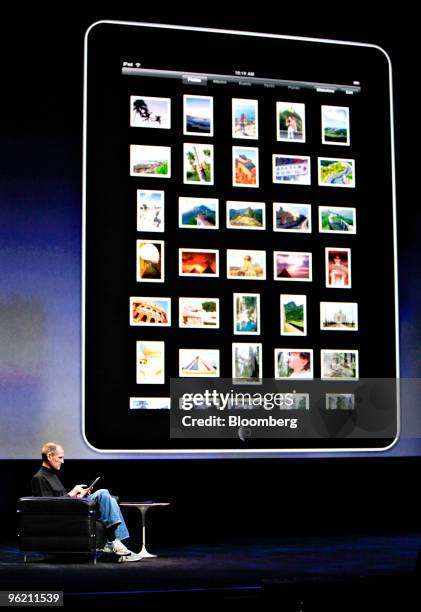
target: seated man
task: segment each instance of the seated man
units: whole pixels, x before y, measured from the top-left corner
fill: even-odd
[[[84,485],[76,485],[68,493],[59,479],[58,473],[64,461],[64,449],[58,444],[50,442],[44,444],[41,451],[42,459],[42,466],[32,478],[31,485],[33,496],[74,497],[78,498],[87,496],[97,502],[99,510],[99,517],[106,527],[108,541],[102,551],[109,552],[119,555],[119,561],[124,562],[140,560],[140,556],[128,549],[121,541],[129,537],[129,533],[117,502],[110,494],[107,489],[100,489],[91,494],[91,490]]]

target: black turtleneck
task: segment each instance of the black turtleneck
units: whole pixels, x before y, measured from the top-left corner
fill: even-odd
[[[67,492],[63,486],[58,476],[58,471],[53,468],[49,469],[42,466],[33,477],[31,483],[32,492],[34,496],[47,497],[58,497],[67,496]]]

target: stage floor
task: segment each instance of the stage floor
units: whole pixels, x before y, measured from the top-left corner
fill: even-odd
[[[82,558],[43,556],[32,552],[28,557],[30,563],[24,564],[23,555],[17,550],[16,543],[0,545],[0,590],[59,590],[65,592],[65,605],[96,600],[104,607],[142,599],[211,597],[230,599],[284,598],[285,602],[308,598],[307,609],[312,611],[311,602],[329,593],[344,596],[349,604],[351,596],[373,597],[379,604],[379,598],[392,605],[392,598],[402,590],[412,599],[416,597],[421,575],[416,572],[417,557],[421,547],[421,533],[391,535],[312,536],[236,541],[200,545],[196,544],[150,550],[160,556],[155,559],[145,559],[136,563],[119,564],[108,556],[94,564]],[[325,609],[329,609],[329,602],[325,601]]]

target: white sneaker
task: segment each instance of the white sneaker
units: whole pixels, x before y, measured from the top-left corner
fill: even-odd
[[[138,553],[131,552],[129,555],[120,556],[118,560],[118,562],[122,563],[140,561],[143,557]]]
[[[121,555],[129,555],[133,553],[117,538],[115,540],[110,543],[111,544],[111,548],[110,552],[113,552],[114,554]],[[106,551],[104,550],[104,552],[108,552]]]

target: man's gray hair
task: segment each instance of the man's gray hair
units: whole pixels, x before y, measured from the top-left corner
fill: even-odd
[[[43,446],[41,450],[41,455],[43,460],[47,460],[47,455],[50,454],[57,454],[58,450],[62,448],[59,444],[52,442],[48,442],[43,445]]]

